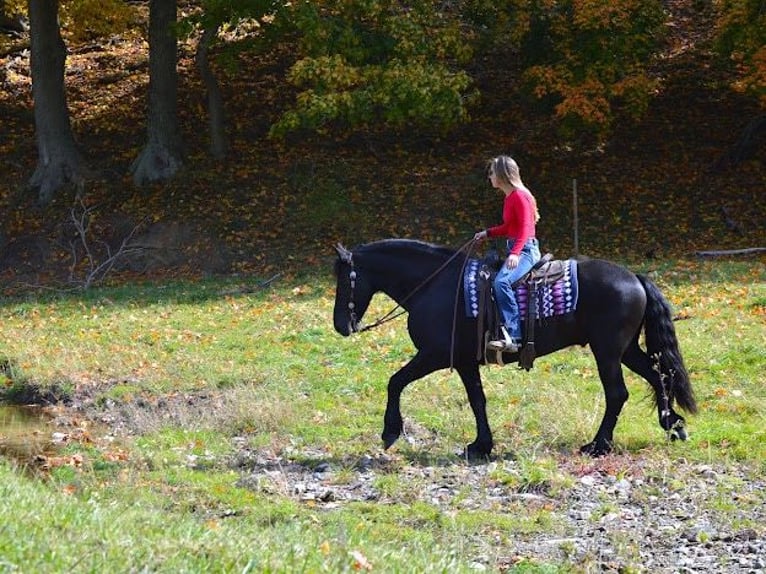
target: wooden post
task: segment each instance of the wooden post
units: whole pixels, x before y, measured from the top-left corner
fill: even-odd
[[[576,258],[579,254],[579,231],[578,208],[577,185],[577,180],[573,178],[572,183],[573,219],[574,247],[574,255]]]

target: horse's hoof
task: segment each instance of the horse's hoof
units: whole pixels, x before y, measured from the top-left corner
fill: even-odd
[[[598,444],[600,443],[596,441],[594,441],[585,445],[580,448],[580,453],[586,455],[596,458],[602,457],[608,455],[612,449],[609,443]]]
[[[490,458],[491,448],[489,449],[480,448],[473,444],[468,444],[460,455],[462,459],[472,462],[487,462]]]
[[[688,438],[688,434],[683,426],[678,426],[671,429],[669,434],[671,441],[677,441],[675,440],[686,441]]]
[[[388,450],[398,439],[400,435],[391,433],[383,433],[382,436],[383,446],[384,450]]]

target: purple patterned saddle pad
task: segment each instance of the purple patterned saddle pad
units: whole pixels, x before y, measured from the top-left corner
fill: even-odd
[[[566,260],[563,277],[553,283],[538,286],[536,301],[536,317],[540,319],[572,313],[576,310],[578,297],[577,264],[576,260]],[[477,318],[479,311],[479,288],[478,284],[481,260],[471,259],[466,266],[464,274],[464,288],[466,316]],[[527,316],[527,309],[529,294],[527,285],[522,283],[514,288],[520,312],[522,318]]]

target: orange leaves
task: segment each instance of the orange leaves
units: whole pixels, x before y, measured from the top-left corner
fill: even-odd
[[[373,567],[366,557],[360,552],[355,550],[350,553],[353,560],[352,566],[354,570],[361,571],[371,571]]]
[[[562,126],[571,131],[584,127],[598,134],[607,134],[618,111],[625,111],[635,118],[645,111],[655,86],[645,72],[649,56],[658,50],[657,39],[664,18],[661,6],[651,0],[570,0],[563,3],[540,3],[534,6],[518,0],[521,21],[531,17],[528,37],[521,42],[529,52],[526,57],[535,64],[527,68],[523,75],[535,96],[541,99],[551,97],[556,116],[563,121]],[[534,32],[539,38],[529,38]]]
[[[357,550],[350,550],[349,555],[352,561],[351,568],[355,571],[373,571],[373,565],[361,551]],[[319,545],[318,550],[323,556],[328,557],[332,554],[333,549],[330,541],[326,540]]]
[[[120,449],[115,450],[107,451],[102,453],[102,457],[105,461],[110,462],[127,462],[129,459],[128,453]]]
[[[572,0],[573,11],[572,22],[577,28],[584,30],[629,30],[632,26],[631,21],[643,10],[652,9],[651,4],[640,0]]]
[[[85,41],[110,36],[116,33],[124,32],[135,17],[133,8],[127,3],[114,0],[80,0],[76,2],[66,2],[62,4],[61,15],[63,32],[73,41]]]
[[[563,101],[556,106],[556,113],[557,117],[564,118],[571,116],[579,117],[587,124],[593,124],[602,126],[609,124],[610,112],[610,107],[608,99],[603,94],[597,94],[591,91],[585,86],[580,85],[566,91]]]
[[[311,295],[313,290],[310,286],[306,285],[298,285],[292,289],[292,294],[297,297]]]
[[[758,95],[763,107],[766,107],[766,44],[759,49],[746,61],[741,62],[738,68],[740,76],[733,84],[733,88],[737,91],[743,93],[753,93]]]
[[[83,455],[78,453],[70,456],[58,456],[52,455],[48,456],[44,455],[36,455],[35,460],[41,470],[45,471],[49,471],[55,468],[66,466],[70,466],[78,469],[83,466],[84,459]]]
[[[713,393],[714,397],[718,399],[722,399],[728,397],[739,398],[743,398],[743,392],[738,389],[730,389],[719,387],[714,390]]]
[[[717,34],[716,43],[718,51],[723,55],[729,57],[737,69],[738,76],[733,83],[734,89],[754,95],[760,99],[762,105],[766,107],[766,14],[759,2],[743,2],[732,0],[718,0],[718,17],[716,21]]]

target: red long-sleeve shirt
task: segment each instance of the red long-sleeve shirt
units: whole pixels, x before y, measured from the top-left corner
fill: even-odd
[[[535,237],[535,210],[532,199],[527,192],[517,189],[505,197],[503,207],[503,223],[486,229],[488,237],[503,237],[515,239],[509,253],[518,255],[529,238]]]

